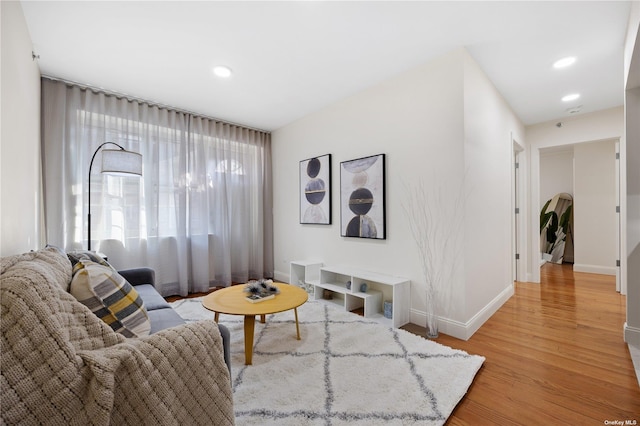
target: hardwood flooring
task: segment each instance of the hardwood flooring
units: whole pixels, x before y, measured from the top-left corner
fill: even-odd
[[[623,340],[623,326],[626,315],[625,298],[615,291],[615,277],[573,272],[571,265],[546,264],[541,269],[541,284],[516,282],[514,295],[466,342],[442,334],[436,341],[449,346],[484,356],[486,360],[466,395],[447,421],[447,425],[539,425],[546,424],[605,425],[617,420],[622,425],[635,425],[640,423],[640,390],[627,345]],[[424,336],[424,328],[409,324],[405,329]]]
[[[191,293],[187,296],[186,297],[178,296],[170,296],[164,297],[165,300],[170,303],[175,302],[175,301],[187,298],[195,298],[203,296],[205,296],[210,293],[220,288],[212,288],[209,292]]]

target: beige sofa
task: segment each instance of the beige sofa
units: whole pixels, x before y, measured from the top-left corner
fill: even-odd
[[[176,326],[141,338],[127,338],[115,332],[81,303],[66,291],[71,280],[71,264],[65,254],[52,247],[38,251],[2,258],[0,280],[1,300],[1,418],[3,424],[99,425],[118,424],[184,425],[189,424],[218,425],[234,424],[232,393],[228,368],[224,361],[222,340],[217,326],[212,320]]]

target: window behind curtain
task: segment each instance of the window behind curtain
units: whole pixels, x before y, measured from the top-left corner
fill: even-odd
[[[103,142],[110,141],[143,155],[143,177],[134,179],[100,174],[101,153],[96,156],[91,177],[92,238],[99,250],[105,252],[116,268],[148,266],[154,267],[161,292],[166,295],[208,290],[211,286],[273,275],[271,200],[270,134],[135,101],[125,99],[44,78],[43,83],[43,170],[45,178],[45,213],[48,242],[70,249],[86,247],[87,182],[89,163],[96,148]]]

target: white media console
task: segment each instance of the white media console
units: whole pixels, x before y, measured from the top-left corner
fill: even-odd
[[[410,313],[410,279],[377,273],[344,266],[323,266],[322,262],[298,261],[291,261],[290,266],[290,284],[298,285],[306,289],[315,300],[335,305],[350,312],[356,309],[363,309],[365,317],[397,328],[409,323]],[[384,316],[384,302],[392,303],[391,319]],[[361,292],[362,284],[366,284],[366,292]],[[329,299],[325,298],[325,289],[328,293]]]

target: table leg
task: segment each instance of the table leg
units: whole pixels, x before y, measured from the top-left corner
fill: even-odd
[[[254,337],[255,315],[246,315],[244,318],[244,329],[245,351],[245,365],[252,365],[252,361],[253,343]]]
[[[298,319],[298,317],[297,308],[294,308],[295,319],[296,323],[297,339],[298,340],[300,340],[301,339],[300,334]]]
[[[266,321],[266,314],[265,316],[264,314],[260,316],[260,322],[264,324]]]
[[[219,314],[218,312],[214,312],[214,320],[217,324],[219,321]]]

